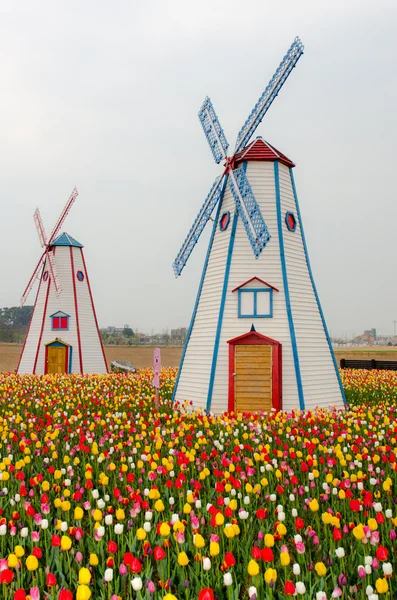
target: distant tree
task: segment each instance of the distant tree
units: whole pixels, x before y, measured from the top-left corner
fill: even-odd
[[[123,336],[129,338],[133,337],[134,336],[134,332],[133,331],[130,327],[126,326],[123,330]]]
[[[33,310],[33,306],[25,306],[23,307],[10,307],[0,308],[0,341],[9,342],[19,342],[23,341]]]

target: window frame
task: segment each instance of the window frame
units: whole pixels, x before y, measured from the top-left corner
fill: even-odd
[[[273,288],[240,288],[238,291],[238,318],[273,318]],[[269,301],[269,313],[265,314],[258,314],[257,307],[257,293],[266,293],[270,294]],[[252,314],[242,314],[242,293],[253,293],[254,297],[254,306]]]
[[[56,316],[51,316],[51,327],[52,331],[65,331],[69,330],[69,315],[54,315]],[[62,327],[62,320],[65,319],[66,321],[66,327]],[[58,320],[58,326],[55,326],[55,320]]]

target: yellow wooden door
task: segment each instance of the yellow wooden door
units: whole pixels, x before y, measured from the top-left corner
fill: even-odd
[[[246,411],[252,412],[262,410],[269,411],[272,407],[272,349],[270,345],[235,345],[235,410]]]
[[[65,367],[66,355],[66,346],[48,346],[48,366],[47,373],[57,373],[62,374],[66,373]]]

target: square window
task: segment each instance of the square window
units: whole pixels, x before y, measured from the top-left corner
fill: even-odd
[[[272,296],[273,290],[270,288],[258,288],[254,289],[240,289],[238,297],[238,314],[239,318],[272,318]]]

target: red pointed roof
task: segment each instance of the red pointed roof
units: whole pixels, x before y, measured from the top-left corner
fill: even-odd
[[[289,167],[295,167],[294,163],[270,144],[258,136],[257,138],[235,155],[236,164],[243,161],[278,161]]]
[[[257,281],[272,289],[277,292],[279,292],[279,290],[275,287],[256,276],[254,276],[245,282],[241,284],[232,290],[232,294],[233,293],[241,288],[254,281]]]

